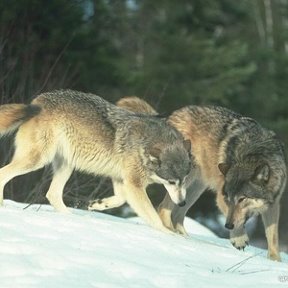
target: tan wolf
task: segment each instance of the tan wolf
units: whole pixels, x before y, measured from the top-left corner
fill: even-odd
[[[57,210],[64,212],[68,211],[63,201],[62,196],[64,186],[74,170],[82,171],[96,175],[111,177],[114,185],[114,196],[90,205],[92,209],[102,209],[119,206],[127,201],[137,214],[149,224],[157,229],[171,233],[162,223],[157,212],[152,205],[146,193],[146,186],[154,182],[164,184],[176,205],[185,205],[185,198],[186,194],[185,181],[191,171],[190,141],[184,141],[183,137],[176,129],[171,127],[164,121],[153,116],[137,115],[114,105],[95,95],[68,90],[62,90],[49,93],[44,93],[35,98],[30,105],[16,104],[0,106],[0,133],[4,134],[18,128],[15,141],[15,152],[11,163],[0,169],[0,202],[3,203],[3,190],[6,183],[16,176],[36,170],[51,163],[53,167],[53,178],[49,189],[46,195],[51,205]]]
[[[230,230],[230,241],[237,249],[244,249],[249,240],[244,228],[246,221],[253,215],[261,214],[264,223],[268,247],[268,258],[280,261],[278,238],[279,202],[285,187],[287,176],[284,148],[273,132],[262,127],[254,120],[240,115],[222,107],[209,107],[189,106],[175,111],[168,117],[167,122],[181,132],[185,139],[190,139],[192,146],[192,151],[196,166],[194,171],[200,171],[196,176],[199,181],[194,181],[186,197],[186,204],[183,208],[175,206],[167,194],[159,208],[159,214],[165,226],[184,234],[183,220],[186,213],[204,191],[208,188],[216,192],[218,206],[227,218],[225,227]],[[154,115],[158,114],[148,103],[136,97],[127,97],[118,101],[117,105],[138,113],[149,113]]]

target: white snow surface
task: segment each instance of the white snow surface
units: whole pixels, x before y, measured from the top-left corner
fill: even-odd
[[[228,240],[219,238],[210,231],[191,219],[187,219],[185,224],[190,234],[188,238],[176,235],[170,235],[154,230],[140,221],[119,218],[104,214],[80,210],[71,209],[72,214],[62,214],[55,212],[50,206],[42,205],[35,205],[23,210],[26,205],[6,200],[0,211],[0,287],[43,288],[83,287],[116,288],[149,288],[222,287],[288,287],[288,254],[282,253],[283,262],[279,263],[266,259],[267,251],[250,246],[245,252],[236,250]]]

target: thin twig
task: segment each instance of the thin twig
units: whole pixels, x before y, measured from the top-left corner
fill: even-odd
[[[75,36],[72,36],[65,45],[62,50],[59,54],[55,61],[51,67],[44,81],[44,82],[41,87],[36,93],[37,96],[44,88],[48,82],[49,79],[53,71],[61,58],[68,47],[72,41],[74,37]]]
[[[261,252],[257,253],[259,254],[252,255],[239,262],[225,270],[225,272],[229,272],[230,271],[234,272],[234,271],[242,266],[249,260],[255,257],[260,255],[261,254],[263,253]]]
[[[264,269],[262,270],[258,270],[247,272],[242,272],[240,273],[241,275],[254,274],[262,272],[266,272],[271,270],[267,269]]]

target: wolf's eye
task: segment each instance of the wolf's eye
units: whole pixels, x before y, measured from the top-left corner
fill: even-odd
[[[238,199],[238,203],[240,203],[244,200],[245,200],[246,197],[241,197]]]
[[[176,181],[170,180],[167,182],[171,185],[176,185]]]

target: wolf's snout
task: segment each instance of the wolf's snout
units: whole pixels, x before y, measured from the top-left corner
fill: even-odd
[[[228,223],[228,221],[225,225],[226,230],[227,229],[232,230],[234,229],[234,224],[232,223]]]
[[[170,196],[172,201],[177,205],[180,207],[182,207],[186,205],[186,200],[185,202],[186,194],[186,189],[183,188],[176,185],[164,184],[164,185]]]
[[[181,202],[177,205],[180,207],[184,207],[186,205],[186,201],[185,200]]]

